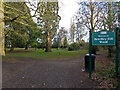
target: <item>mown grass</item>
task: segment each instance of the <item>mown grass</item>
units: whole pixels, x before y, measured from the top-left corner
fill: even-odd
[[[66,49],[59,49],[61,50],[56,49],[52,49],[52,52],[45,52],[45,51],[41,49],[36,49],[38,50],[33,49],[27,50],[27,53],[24,49],[20,49],[16,48],[14,52],[10,52],[6,53],[6,56],[4,57],[11,57],[9,56],[14,57],[29,57],[34,58],[49,59],[62,59],[67,58],[78,57],[83,55],[89,52],[86,50],[71,51],[69,51]]]

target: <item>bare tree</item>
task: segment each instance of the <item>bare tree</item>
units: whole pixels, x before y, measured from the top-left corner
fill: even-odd
[[[87,35],[87,31],[86,33],[84,25],[77,23],[75,24],[77,24],[76,29],[76,39],[80,45],[80,41]]]
[[[118,12],[117,9],[118,7],[116,2],[108,2],[107,4],[106,2],[102,13],[103,19],[103,25],[105,30],[114,31],[115,31],[116,27],[116,22],[118,17],[117,12]],[[112,46],[108,46],[108,56],[111,57],[112,55],[112,49],[113,47]]]
[[[71,19],[71,23],[70,32],[70,38],[72,43],[74,43],[75,35],[75,24],[74,19]]]
[[[60,47],[63,46],[63,43],[66,36],[68,32],[67,31],[65,27],[61,27],[59,30],[58,34],[59,36],[59,41]]]
[[[104,7],[104,3],[92,2],[81,2],[79,3],[80,7],[77,13],[78,14],[77,17],[79,24],[83,24],[86,28],[87,27],[88,30],[92,29],[92,32],[94,32],[98,30],[102,29],[102,23],[103,19],[101,17],[101,12]],[[96,54],[96,51],[97,47],[93,47],[92,49],[92,53]]]
[[[80,7],[77,14],[78,14],[78,17],[76,18],[79,18],[79,23],[83,24],[84,25],[89,29],[92,29],[93,33],[95,30],[101,29],[102,25],[101,22],[102,24],[101,12],[104,7],[105,4],[96,2],[81,2],[79,3]]]

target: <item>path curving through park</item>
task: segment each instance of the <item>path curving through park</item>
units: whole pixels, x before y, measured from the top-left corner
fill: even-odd
[[[18,62],[11,62],[13,63],[7,62],[3,62],[3,88],[95,88],[100,84],[94,81],[89,79],[88,74],[87,72],[84,72],[84,60],[83,58],[79,58],[68,60],[42,60],[30,58],[19,58],[11,57],[8,59],[15,60],[13,59],[18,59]]]

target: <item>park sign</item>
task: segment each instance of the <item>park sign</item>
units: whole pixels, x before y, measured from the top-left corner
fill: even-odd
[[[107,30],[102,30],[98,32],[91,32],[94,30],[90,29],[89,34],[90,38],[89,39],[89,76],[91,80],[92,70],[92,47],[93,45],[98,46],[116,46],[116,50],[115,63],[116,75],[120,74],[119,73],[119,41],[118,43],[119,39],[119,29],[117,26],[116,29],[114,32],[106,31]]]
[[[111,46],[115,45],[115,38],[116,40],[115,36],[115,32],[105,31],[107,30],[102,30],[98,32],[93,32],[92,35],[92,45],[93,45],[97,46],[95,45],[100,46]]]

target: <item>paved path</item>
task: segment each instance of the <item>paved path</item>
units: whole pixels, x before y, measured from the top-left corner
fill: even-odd
[[[3,88],[94,88],[98,86],[99,85],[98,83],[93,81],[88,78],[88,73],[87,73],[83,71],[84,67],[84,61],[82,58],[78,59],[67,60],[49,61],[37,60],[30,58],[19,58],[20,62],[13,63],[3,62]],[[10,58],[9,59],[13,60],[16,58]]]

